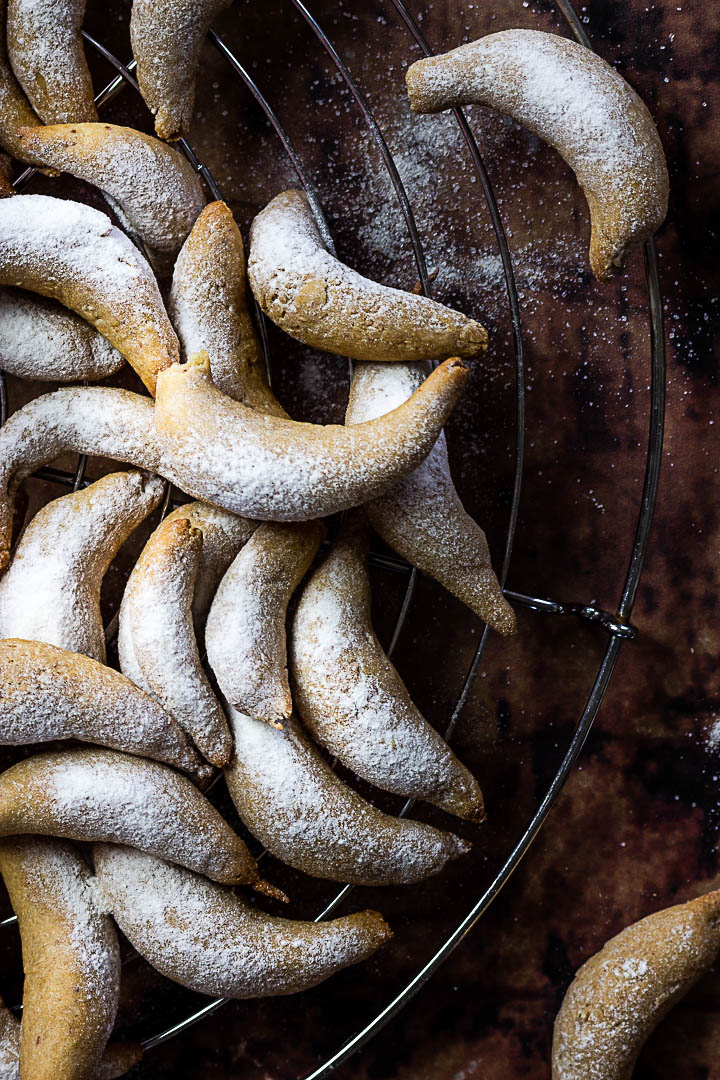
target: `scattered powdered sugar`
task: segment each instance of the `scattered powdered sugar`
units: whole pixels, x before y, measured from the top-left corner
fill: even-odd
[[[97,845],[95,853],[96,873],[117,921],[140,954],[167,976],[201,993],[242,998],[295,992],[320,982],[334,972],[371,954],[390,935],[381,917],[369,912],[320,923],[305,923],[269,916],[250,906],[238,895],[178,867],[127,848]]]

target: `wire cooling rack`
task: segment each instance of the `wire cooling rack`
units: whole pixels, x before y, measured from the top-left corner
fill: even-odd
[[[584,603],[570,604],[514,592],[506,587],[518,517],[525,447],[525,380],[521,316],[511,256],[495,196],[478,145],[462,109],[453,113],[483,192],[501,260],[510,315],[515,357],[515,429],[514,476],[500,580],[507,597],[515,604],[545,615],[570,615],[598,624],[608,633],[608,642],[566,752],[545,794],[497,874],[447,938],[407,984],[377,1014],[303,1080],[321,1080],[365,1044],[402,1009],[465,938],[501,890],[536,837],[581,752],[608,687],[623,641],[634,638],[637,633],[630,622],[649,536],[656,497],[662,449],[665,395],[665,357],[663,320],[656,249],[653,239],[643,245],[649,319],[651,381],[649,426],[644,484],[624,584],[615,612]],[[422,292],[430,296],[431,282],[411,203],[395,162],[366,97],[325,31],[301,0],[288,0],[310,27],[346,85],[376,147],[397,198],[412,249]],[[209,39],[259,105],[281,143],[307,195],[326,246],[335,251],[318,194],[289,135],[253,78],[218,34],[210,30]],[[373,553],[370,562],[388,572],[407,576],[407,585],[388,651],[393,653],[411,606],[418,571],[398,557]],[[115,68],[117,75],[96,97],[99,108],[129,87],[140,93],[134,76],[135,60],[125,65],[95,38],[84,32],[85,42]],[[445,730],[450,739],[475,682],[490,633],[486,625],[468,667]],[[226,1004],[226,999],[216,999],[142,1042],[145,1052],[177,1036]],[[74,472],[48,467],[37,472],[38,478],[75,491],[89,483],[85,478],[86,458],[80,455]],[[388,0],[388,4],[424,55],[431,55],[431,48],[403,0]],[[574,37],[580,44],[593,48],[570,0],[555,0]],[[208,168],[200,162],[187,140],[181,140],[180,147],[216,199],[223,196]],[[317,922],[334,913],[353,889],[347,885],[336,893],[315,917]],[[0,426],[8,417],[8,404],[4,375],[0,370]],[[257,309],[258,323],[270,375],[268,341],[264,317]],[[36,171],[27,168],[15,182],[16,191],[24,190]],[[170,484],[158,515],[162,518],[173,504]],[[116,617],[105,630],[109,641],[117,629]],[[398,813],[406,815],[414,803],[409,799]],[[0,922],[0,926],[9,926],[17,921],[13,916]]]

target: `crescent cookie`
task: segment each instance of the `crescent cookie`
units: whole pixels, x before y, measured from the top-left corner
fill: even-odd
[[[359,516],[349,518],[338,540],[302,589],[291,630],[291,670],[297,710],[314,739],[355,773],[384,790],[428,801],[449,812],[479,823],[485,818],[482,794],[476,780],[413,703],[403,681],[382,648],[372,628],[370,583],[366,565],[370,537]]]
[[[515,613],[505,599],[491,564],[490,553],[484,532],[464,509],[451,476],[445,435],[442,431],[427,458],[386,493],[367,503],[365,510],[372,526],[388,545],[417,568],[435,579],[503,636],[516,631]],[[354,371],[345,422],[352,424],[376,418],[405,401],[427,376],[427,364],[359,364]]]
[[[407,69],[406,80],[412,109],[425,114],[472,103],[489,106],[511,117],[555,148],[574,171],[588,201],[591,220],[590,262],[597,279],[605,281],[620,267],[628,251],[653,235],[663,222],[667,211],[669,180],[663,150],[653,119],[643,101],[615,69],[585,46],[555,35],[533,30],[513,29],[489,35],[439,56],[418,60]]]
[[[286,623],[289,600],[308,569],[326,532],[321,522],[293,523],[267,523],[260,525],[235,559],[220,584],[208,616],[205,639],[209,662],[223,695],[229,703],[242,712],[280,726],[292,712],[292,701],[287,670]]]
[[[7,0],[7,48],[13,70],[38,115],[45,124],[64,123],[78,123],[97,120],[92,83],[84,52],[81,32],[87,0]]]
[[[64,389],[36,398],[13,414],[0,431],[0,569],[8,564],[14,500],[19,484],[36,469],[70,451],[114,458],[163,475],[193,497],[208,500],[242,516],[281,520],[308,520],[356,505],[390,488],[402,475],[416,467],[432,447],[468,376],[463,363],[453,359],[440,366],[407,402],[386,416],[353,427],[305,424],[261,414],[226,397],[212,385],[206,356],[189,365],[175,365],[160,382],[161,394],[154,410],[150,400],[127,391],[95,387]]]
[[[101,379],[120,371],[125,362],[121,354],[86,321],[54,300],[17,289],[0,287],[0,368],[6,372],[23,378],[64,382]]]
[[[46,644],[8,638],[0,642],[0,745],[25,745],[61,739],[74,739],[99,744],[131,754],[152,758],[193,774],[200,779],[207,779],[210,772],[190,745],[183,731],[161,706],[118,672],[85,656]]]
[[[0,0],[0,146],[15,158],[19,156],[20,142],[18,133],[21,128],[36,125],[40,122],[31,107],[11,68],[7,54],[5,28],[6,24],[7,0]]]
[[[262,348],[250,311],[244,248],[240,232],[226,203],[217,201],[208,205],[199,216],[176,262],[168,306],[168,310],[186,358],[204,352],[208,354],[213,382],[218,389],[238,401],[272,415],[288,417],[268,386]]]
[[[265,314],[289,335],[317,349],[363,361],[398,362],[445,359],[450,356],[473,357],[487,347],[487,333],[479,323],[427,297],[380,285],[343,264],[326,250],[305,193],[291,189],[276,196],[254,220],[251,227],[248,275],[252,291]]]
[[[41,1080],[57,1080],[61,1077],[92,1077],[112,1031],[117,1010],[120,985],[120,959],[117,933],[109,915],[102,910],[88,865],[69,843],[35,837],[17,837],[0,841],[0,871],[18,919],[25,975],[19,1060],[20,1076]]]
[[[137,77],[144,100],[155,118],[155,131],[161,139],[176,140],[187,134],[192,120],[196,77],[201,48],[211,24],[220,12],[230,5],[231,0],[133,0],[130,24],[132,50],[137,63]]]
[[[0,638],[15,637],[50,643],[72,652],[85,654],[104,663],[106,658],[105,637],[100,606],[100,594],[103,578],[121,546],[135,529],[161,502],[165,484],[158,478],[133,471],[108,474],[86,488],[52,501],[39,510],[24,531],[9,568],[0,580]]]
[[[123,843],[180,863],[197,872],[229,884],[254,883],[259,879],[255,861],[242,841],[188,778],[160,763],[110,750],[81,748],[29,757],[0,774],[0,836],[34,833],[83,840]]]
[[[235,892],[168,863],[131,849],[112,845],[94,845],[94,859],[98,880],[118,925],[139,953],[164,975],[199,993],[237,998],[292,994],[316,985],[343,968],[365,960],[393,935],[382,917],[374,911],[365,911],[325,922],[305,922],[270,916],[250,905]]]
[[[178,342],[167,317],[155,278],[147,262],[128,238],[101,212],[84,204],[41,195],[22,195],[0,201],[0,284],[19,286],[54,298],[87,319],[132,365],[150,391],[154,393],[157,373],[179,359]]]
[[[21,1023],[8,1008],[4,1007],[0,998],[0,1079],[5,1080],[20,1080],[19,1061],[20,1051]],[[139,1045],[127,1044],[109,1044],[93,1075],[93,1080],[117,1080],[142,1059],[142,1050]]]
[[[229,709],[234,742],[233,756],[225,771],[228,789],[244,824],[275,857],[312,876],[353,884],[376,885],[415,883],[440,871],[449,860],[466,853],[471,846],[456,836],[417,821],[392,817],[377,810],[335,775],[294,718],[287,719],[282,730]]]
[[[162,523],[151,536],[130,576],[121,604],[118,643],[121,669],[142,688],[153,695],[191,738],[204,756],[216,766],[227,764],[231,749],[230,734],[224,713],[202,669],[192,618],[192,602],[203,542],[203,533],[192,525],[188,518],[180,517]]]
[[[20,132],[23,161],[73,175],[96,186],[103,192],[126,230],[144,246],[149,262],[160,277],[169,274],[182,245],[205,204],[205,199],[198,174],[183,154],[154,138],[128,127],[99,123],[78,123],[29,128]]]
[[[580,968],[567,992],[555,1022],[552,1055],[552,1080],[630,1080],[635,1062],[650,1033],[674,1005],[715,962],[720,946],[720,893],[719,889],[689,902],[659,911],[625,928]]]

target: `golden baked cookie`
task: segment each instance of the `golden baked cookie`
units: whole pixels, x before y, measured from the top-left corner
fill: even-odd
[[[115,347],[84,319],[52,299],[9,287],[0,287],[0,369],[22,378],[63,382],[94,381],[116,373],[125,365],[124,359]]]
[[[85,56],[81,32],[87,0],[7,0],[7,50],[13,70],[35,111],[45,124],[78,123],[97,120],[92,83]]]
[[[40,122],[33,110],[11,67],[7,53],[5,28],[7,16],[7,0],[0,0],[0,146],[15,158],[19,158],[20,142],[18,133],[21,128],[39,124]]]
[[[179,359],[178,341],[167,317],[155,278],[147,262],[128,238],[101,212],[87,205],[42,195],[19,195],[0,202],[0,284],[19,286],[54,298],[81,315],[115,346],[134,368],[150,391],[154,393],[157,373]]]
[[[273,855],[297,869],[314,876],[352,884],[381,885],[414,883],[440,871],[448,861],[468,852],[470,845],[456,836],[414,820],[386,815],[367,802],[333,773],[294,716],[285,721],[282,730],[229,709],[234,744],[233,755],[225,771],[226,783],[243,823]]]
[[[414,705],[402,679],[380,645],[372,627],[370,582],[366,566],[370,535],[359,514],[349,517],[337,541],[302,589],[291,628],[290,645],[292,683],[297,711],[314,739],[359,776],[385,790],[430,802],[449,812],[479,823],[485,816],[482,794],[474,777]]]
[[[421,360],[443,360],[450,356],[473,357],[487,347],[487,333],[479,323],[427,297],[380,285],[344,265],[325,248],[305,192],[291,189],[276,196],[254,220],[251,227],[248,275],[252,291],[265,314],[289,335],[317,349],[363,361],[402,362]]]
[[[217,996],[243,998],[292,994],[316,985],[340,970],[368,958],[393,935],[381,915],[368,910],[327,921],[308,922],[270,916],[248,903],[238,893],[167,862],[126,847],[95,844],[94,858],[97,877],[114,918],[137,951],[165,976],[197,992]]]
[[[86,488],[54,500],[42,507],[24,530],[9,567],[0,580],[0,638],[15,637],[50,643],[75,653],[83,653],[104,663],[106,658],[105,635],[100,606],[100,595],[103,579],[118,551],[133,531],[161,502],[165,486],[159,478],[133,471],[108,474]]]
[[[56,753],[40,754],[21,761],[0,775],[0,836],[34,834],[64,837],[68,839],[124,843],[182,864],[225,884],[254,883],[258,880],[257,867],[246,846],[189,779],[165,765],[112,750],[79,748]]]
[[[515,613],[505,599],[491,563],[489,548],[483,531],[464,509],[451,476],[445,435],[442,431],[426,460],[388,491],[365,505],[365,510],[373,527],[387,544],[414,566],[435,579],[503,636],[516,631]],[[346,423],[352,424],[373,419],[398,406],[409,397],[427,376],[427,364],[358,364],[353,375],[346,415]]]
[[[286,412],[275,398],[267,382],[263,352],[251,313],[243,242],[230,210],[225,203],[217,201],[208,205],[199,216],[176,262],[168,305],[168,309],[185,357],[207,352],[213,382],[218,389],[243,404],[276,416],[287,417]]]
[[[118,672],[85,656],[44,643],[8,638],[0,642],[0,744],[23,745],[66,739],[95,743],[128,753],[151,758],[188,772],[200,780],[208,780],[211,770],[201,760],[176,722],[161,706]]]
[[[184,516],[163,522],[151,536],[133,570],[124,593],[120,614],[118,645],[121,670],[142,688],[155,697],[191,738],[202,754],[216,766],[227,764],[231,749],[230,735],[225,715],[203,671],[194,630],[192,611],[193,594],[203,546],[203,533]]]
[[[714,963],[720,948],[720,893],[720,889],[688,902],[659,911],[627,927],[609,941],[579,969],[567,992],[555,1022],[552,1056],[552,1080],[629,1080],[639,1053],[651,1032],[673,1006]]]
[[[669,182],[664,154],[654,121],[640,97],[615,69],[587,47],[556,35],[533,30],[513,29],[485,36],[442,55],[422,59],[409,66],[406,78],[411,107],[419,113],[434,113],[460,105],[475,104],[487,105],[511,117],[555,148],[574,171],[588,201],[591,221],[590,262],[596,277],[603,282],[616,272],[630,250],[656,233],[667,213]]]
[[[289,601],[308,569],[326,531],[323,524],[317,521],[302,523],[262,523],[235,559],[220,583],[208,616],[205,640],[209,662],[224,698],[239,711],[279,726],[293,712],[287,667],[286,622]]]
[[[212,22],[230,4],[232,0],[133,0],[130,24],[132,50],[137,63],[137,77],[146,104],[155,117],[155,131],[161,139],[176,140],[187,134],[192,120],[196,77],[201,47]]]

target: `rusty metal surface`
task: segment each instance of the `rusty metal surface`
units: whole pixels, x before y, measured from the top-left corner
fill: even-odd
[[[656,525],[634,619],[641,637],[627,646],[581,763],[523,867],[458,952],[394,1023],[337,1075],[353,1080],[462,1080],[548,1077],[552,1018],[574,969],[627,921],[720,883],[717,853],[720,711],[716,601],[718,569],[716,381],[712,347],[717,331],[717,176],[720,164],[720,12],[702,3],[595,0],[584,9],[595,44],[637,87],[657,118],[670,163],[673,191],[669,219],[658,240],[670,346],[668,430]],[[554,152],[514,125],[480,109],[469,110],[509,231],[521,298],[529,372],[527,465],[516,549],[509,584],[518,591],[615,608],[621,586],[642,484],[648,404],[647,308],[640,253],[616,281],[598,286],[587,271],[587,208],[569,172]],[[371,962],[295,999],[235,1004],[148,1056],[138,1076],[290,1080],[307,1072],[366,1020],[427,958],[490,878],[543,792],[570,737],[606,641],[600,629],[520,611],[518,636],[511,642],[493,640],[457,732],[456,746],[485,788],[490,820],[482,830],[459,827],[474,843],[473,855],[434,881],[401,890],[358,890],[351,902],[380,908],[397,931],[393,945]],[[448,434],[458,486],[500,555],[512,473],[513,360],[509,319],[492,232],[467,156],[449,118],[412,118],[404,95],[403,68],[418,55],[387,0],[317,1],[311,7],[368,95],[411,195],[438,298],[483,319],[493,345],[477,368]],[[320,191],[341,257],[386,283],[412,287],[417,277],[399,209],[350,97],[309,31],[285,0],[241,1],[216,26],[278,110]],[[254,212],[296,177],[258,109],[216,52],[207,45],[191,143],[210,168],[245,232]],[[431,582],[421,580],[395,660],[419,706],[438,726],[447,718],[480,630],[475,620]],[[709,975],[653,1036],[637,1068],[638,1078],[720,1079],[720,981]],[[552,4],[506,0],[477,4],[439,0],[411,7],[436,51],[510,25],[568,32]],[[293,416],[316,420],[340,419],[347,384],[345,362],[300,348],[278,333],[272,335],[275,386]],[[137,960],[126,967],[120,1023],[128,1034],[147,1035],[202,1000],[175,989]],[[127,59],[127,3],[91,3],[86,28]],[[378,570],[377,623],[386,640],[402,597],[403,581]],[[310,915],[328,889],[294,876],[294,912]],[[108,109],[108,118],[147,128],[147,117],[127,94]],[[106,611],[112,613],[131,560],[128,551],[106,582]],[[12,383],[12,407],[37,391]],[[17,960],[14,941],[7,941],[7,971]],[[95,71],[97,87],[111,74],[102,63]],[[42,180],[34,190],[59,190],[58,181]],[[63,192],[91,193],[62,181]]]

